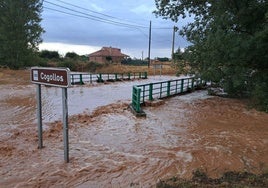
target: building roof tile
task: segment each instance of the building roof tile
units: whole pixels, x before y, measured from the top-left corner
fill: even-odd
[[[98,51],[94,52],[88,55],[91,57],[105,57],[109,56],[114,57],[129,57],[128,55],[121,53],[121,49],[117,48],[107,47],[102,47],[102,49]]]

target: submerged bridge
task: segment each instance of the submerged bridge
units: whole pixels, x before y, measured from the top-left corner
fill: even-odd
[[[142,108],[146,103],[150,103],[161,99],[177,95],[188,93],[197,89],[201,88],[206,85],[205,81],[198,78],[193,77],[184,78],[178,79],[159,82],[150,83],[146,84],[136,85],[132,87],[132,102],[130,106],[133,112],[138,116],[146,116],[142,109]],[[118,81],[138,79],[148,79],[147,72],[138,72],[116,73],[100,73],[96,74],[86,73],[74,73],[74,71],[71,75],[71,84],[73,85],[78,84],[82,85],[86,83],[101,82],[112,81]]]
[[[171,80],[146,84],[139,85],[133,86],[132,91],[132,102],[130,106],[132,110],[136,115],[137,116],[146,116],[141,107],[141,106],[145,105],[145,102],[150,101],[152,101],[176,95],[181,94],[187,93],[199,88],[201,88],[206,85],[206,81],[192,77],[190,78],[184,78],[175,80]]]
[[[86,83],[86,82],[90,83],[97,82],[116,81],[128,80],[139,79],[147,79],[147,72],[136,72],[118,73],[100,73],[96,74],[88,73],[73,73],[75,72],[71,73],[71,84],[73,85],[78,84],[82,85]]]

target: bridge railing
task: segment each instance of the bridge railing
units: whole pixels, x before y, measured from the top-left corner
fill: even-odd
[[[132,107],[135,111],[139,113],[141,110],[140,105],[145,103],[147,101],[152,101],[156,99],[159,99],[175,95],[184,93],[193,90],[198,87],[206,84],[206,82],[200,79],[192,78],[184,78],[175,80],[171,80],[146,84],[139,85],[133,86],[132,97]]]
[[[71,82],[74,86],[74,84],[79,84],[81,85],[85,83],[85,82],[89,82],[91,83],[96,82],[115,81],[125,80],[138,79],[148,79],[147,72],[129,72],[127,73],[101,73],[97,74],[85,73],[71,73]]]
[[[71,73],[71,83],[72,85],[79,84],[81,85],[85,83],[85,82],[94,83],[92,82],[97,81],[98,78],[96,74],[86,73]]]
[[[98,80],[97,80],[98,82],[111,81],[127,80],[136,79],[147,79],[148,75],[147,77],[147,72],[128,72],[126,73],[101,73],[97,74]]]
[[[132,106],[135,111],[139,113],[141,112],[141,105],[140,100],[141,102],[140,98],[141,99],[140,97],[141,93],[141,88],[137,87],[138,86],[133,86],[132,93]]]

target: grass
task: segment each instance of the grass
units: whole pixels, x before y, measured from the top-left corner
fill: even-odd
[[[132,72],[147,72],[149,76],[150,75],[154,75],[154,74],[158,75],[160,74],[160,70],[158,69],[155,70],[153,66],[151,65],[148,69],[148,66],[136,66],[120,65],[116,65],[112,64],[110,65],[104,66],[97,69],[96,70],[97,73],[115,73]],[[176,73],[176,71],[172,66],[168,65],[163,65],[162,74],[163,75],[175,75]]]
[[[30,70],[13,70],[6,68],[0,68],[0,85],[8,84],[25,85],[30,84]]]
[[[159,188],[192,188],[196,187],[209,188],[220,188],[224,187],[233,188],[245,188],[243,187],[252,188],[257,188],[268,187],[268,173],[264,173],[259,175],[250,173],[248,172],[238,172],[230,171],[223,174],[222,177],[215,179],[209,178],[206,174],[206,173],[200,170],[197,170],[193,172],[193,174],[192,179],[188,180],[182,179],[175,177],[162,181],[158,182],[156,187]]]

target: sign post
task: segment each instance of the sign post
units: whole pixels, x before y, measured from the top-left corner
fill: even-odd
[[[38,128],[38,147],[39,149],[43,148],[43,144],[42,129],[42,111],[41,96],[41,85],[39,84],[37,84],[36,88],[37,104],[37,112]]]
[[[65,162],[69,163],[69,146],[68,129],[68,112],[67,97],[68,99],[67,94],[67,88],[62,88],[62,97],[63,113],[63,133],[64,149],[64,158]]]
[[[42,124],[42,112],[41,91],[41,85],[45,85],[57,87],[61,87],[62,89],[62,94],[63,116],[63,130],[64,152],[64,158],[65,162],[69,163],[69,148],[68,127],[68,107],[67,103],[68,99],[67,94],[67,89],[70,85],[70,70],[67,68],[50,68],[32,67],[31,70],[31,82],[35,84],[37,84],[37,92],[36,90],[37,98],[37,109],[38,131],[38,147],[39,149],[43,148]]]

